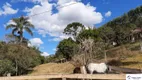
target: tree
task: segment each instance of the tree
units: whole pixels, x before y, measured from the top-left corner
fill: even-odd
[[[75,40],[79,32],[83,31],[85,29],[84,25],[80,24],[82,23],[77,22],[73,22],[73,23],[67,25],[67,27],[65,28],[63,33],[69,35],[73,36],[74,38]]]
[[[91,39],[85,39],[80,42],[78,47],[80,48],[78,49],[77,53],[72,57],[73,63],[74,61],[73,65],[77,66],[81,66],[86,67],[84,66],[88,64],[88,63],[95,62],[99,61],[105,57],[104,53],[105,55],[105,47],[103,43],[104,42],[98,42],[100,41],[96,42],[94,40],[90,38]],[[85,69],[86,68],[82,68],[85,70],[82,71],[85,71],[84,73],[86,73],[86,70]]]
[[[17,36],[15,36],[11,34],[7,34],[5,35],[6,41],[7,42],[11,44],[17,44],[19,41],[19,37]],[[23,45],[27,46],[29,42],[28,43],[28,38],[27,40],[24,36],[23,38],[22,45]]]
[[[15,69],[13,64],[12,61],[11,61],[7,59],[3,59],[5,60],[0,60],[0,76],[5,76],[9,73],[11,73],[13,75],[14,72],[15,74]]]
[[[93,29],[89,28],[90,29],[86,29],[79,33],[76,39],[76,41],[80,42],[81,40],[90,39],[90,38],[94,40],[95,41],[100,41],[101,39],[101,38],[97,29]]]
[[[98,28],[98,30],[99,34],[102,39],[103,40],[105,41],[103,42],[110,43],[114,40],[115,33],[111,27],[107,26],[103,27]]]
[[[67,60],[71,60],[72,56],[76,53],[77,47],[77,43],[75,42],[70,38],[69,39],[65,39],[61,41],[57,47],[57,50],[55,54],[56,56],[62,58],[66,58]]]
[[[123,15],[117,18],[116,18],[113,20],[107,23],[100,28],[99,27],[99,31],[101,35],[101,36],[105,41],[105,42],[109,40],[109,42],[113,43],[112,42],[112,41],[116,42],[118,46],[119,45],[132,41],[130,39],[131,30],[135,29],[137,27],[141,27],[141,20],[142,22],[141,15],[142,15],[141,12],[142,7],[139,7],[134,10],[132,10],[127,13],[126,13]]]
[[[41,62],[40,57],[40,53],[36,53],[38,52],[36,51],[31,48],[26,47],[22,45],[14,44],[7,44],[9,45],[4,45],[8,47],[6,54],[5,52],[5,57],[14,63],[15,68],[16,72],[16,75],[26,74],[28,71],[30,69],[37,65],[39,65]]]
[[[34,67],[42,63],[43,63],[43,57],[41,57],[40,52],[30,47],[25,46],[23,45],[15,44],[11,44],[3,42],[0,42],[0,66],[3,66],[1,67],[0,68],[1,69],[0,72],[2,71],[2,73],[0,73],[0,75],[4,75],[8,73],[11,73],[13,75],[19,75],[28,73],[30,69],[31,70]],[[13,72],[13,68],[14,66],[14,70]],[[6,70],[8,72],[5,72]],[[4,69],[5,71],[3,71]],[[4,66],[6,67],[3,67]]]
[[[12,35],[16,37],[18,37],[20,43],[24,42],[23,41],[23,34],[24,30],[28,32],[32,37],[33,35],[33,31],[32,33],[31,27],[33,29],[34,28],[33,24],[32,24],[27,20],[29,19],[23,16],[19,17],[21,18],[15,18],[11,20],[15,23],[14,24],[10,24],[6,26],[6,30],[11,28],[12,30]]]

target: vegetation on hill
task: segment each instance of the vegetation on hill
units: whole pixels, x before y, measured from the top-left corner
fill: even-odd
[[[0,67],[1,65],[0,70],[0,75],[3,76],[1,75],[6,75],[7,73],[11,73],[11,75],[19,75],[28,73],[28,71],[32,70],[32,68],[42,63],[43,63],[42,60],[43,59],[40,55],[40,52],[39,51],[34,49],[35,48],[31,48],[23,45],[14,44],[10,44],[2,42],[0,42]]]
[[[126,53],[120,52],[114,53],[112,54],[111,48],[115,47],[120,45],[122,48],[124,44],[131,43],[133,37],[137,36],[137,40],[140,40],[141,38],[141,32],[139,33],[133,34],[132,31],[133,30],[137,28],[142,28],[142,6],[141,6],[139,7],[138,7],[113,20],[98,28],[99,29],[91,28],[85,29],[85,27],[83,24],[76,22],[74,22],[68,25],[67,26],[64,30],[64,33],[68,35],[72,35],[73,37],[71,38],[62,40],[59,44],[57,48],[56,54],[55,55],[56,59],[60,59],[65,58],[68,60],[73,59],[75,57],[73,56],[81,55],[85,55],[89,56],[91,54],[94,60],[98,59],[96,58],[100,59],[100,60],[105,58],[107,53],[107,57],[110,57],[115,54],[117,57],[121,56],[121,57],[126,56],[130,56],[130,54],[126,55],[124,54]],[[116,44],[114,47],[114,45],[112,45],[113,42],[117,43]],[[88,61],[87,59],[89,58],[85,57],[86,62]],[[93,45],[90,44],[93,39]],[[86,45],[84,44],[87,40],[88,41]],[[93,56],[98,55],[99,57],[100,58],[96,57]],[[80,57],[81,59],[81,56],[77,56]],[[74,50],[73,48],[74,46]],[[70,59],[69,58],[70,55]],[[122,58],[118,58],[120,59]],[[84,60],[83,58],[82,60]],[[91,45],[88,45],[89,44]],[[91,46],[93,47],[90,47]]]
[[[23,17],[17,18],[15,18],[11,20],[15,23],[7,25],[6,28],[7,29],[12,29],[12,30],[11,34],[6,35],[7,40],[5,41],[1,41],[0,44],[0,76],[4,76],[8,74],[9,73],[11,73],[11,75],[18,75],[27,74],[30,70],[31,72],[32,68],[40,64],[44,63],[44,56],[43,58],[40,54],[41,52],[37,49],[39,48],[33,47],[28,47],[28,39],[25,38],[23,34],[24,32],[24,30],[31,34],[32,35],[33,35],[32,30],[29,28],[34,28],[34,27],[28,20],[28,18],[26,18],[22,16]]]
[[[142,23],[141,25],[142,21],[142,6],[138,7],[137,8],[132,10],[127,13],[126,13],[123,15],[117,18],[116,18],[113,20],[107,23],[106,24],[99,28],[98,29],[100,33],[103,40],[105,40],[105,42],[110,42],[114,41],[119,45],[126,43],[131,42],[131,39],[128,37],[132,36],[132,30],[136,28],[142,28]],[[139,35],[140,35],[140,33],[136,34]]]

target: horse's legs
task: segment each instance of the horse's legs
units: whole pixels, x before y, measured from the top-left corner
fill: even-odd
[[[93,72],[93,71],[90,72],[92,76]],[[92,80],[91,78],[90,80]]]

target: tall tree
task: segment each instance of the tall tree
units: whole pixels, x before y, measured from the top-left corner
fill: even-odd
[[[95,41],[100,41],[101,39],[101,38],[97,29],[93,29],[89,28],[90,29],[86,29],[79,33],[76,39],[78,42],[82,41],[83,40],[91,38],[92,39]]]
[[[115,36],[114,38],[115,34],[115,33],[111,27],[107,26],[103,27],[98,28],[98,30],[100,37],[105,41],[103,42],[110,43],[114,40]]]
[[[13,35],[19,38],[19,42],[22,43],[23,41],[23,37],[24,39],[23,34],[24,30],[28,32],[31,36],[33,36],[33,32],[32,32],[31,28],[34,29],[34,25],[29,22],[28,20],[29,19],[23,16],[19,17],[21,18],[15,18],[11,20],[15,23],[14,24],[10,24],[6,26],[6,30],[11,29],[12,29],[12,35]]]
[[[78,49],[77,44],[77,43],[70,38],[66,39],[65,39],[61,41],[57,47],[57,50],[55,54],[58,58],[66,58],[67,60],[71,60],[72,56],[77,52],[77,47]]]
[[[79,32],[83,31],[85,29],[84,25],[78,22],[74,22],[72,23],[67,25],[67,27],[65,28],[63,33],[69,35],[73,36],[75,40]]]

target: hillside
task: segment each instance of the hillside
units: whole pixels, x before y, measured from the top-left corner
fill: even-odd
[[[142,13],[142,6],[140,6],[136,8],[131,10],[128,12],[124,14],[123,15],[116,18],[110,21],[102,26],[98,28],[101,38],[107,42],[111,42],[114,41],[119,45],[120,45],[131,42],[132,39],[131,39],[134,34],[138,36],[142,33],[138,32],[132,31],[136,29],[141,29],[142,27],[142,23],[141,25],[142,21],[141,15]],[[137,37],[137,41],[139,38],[141,37]]]
[[[68,62],[64,63],[48,63],[40,65],[34,68],[34,71],[29,74],[30,75],[38,75],[53,74],[69,74],[73,72],[74,66]],[[139,63],[138,61],[142,61],[142,55],[137,55],[131,58],[127,58],[126,60],[122,61],[123,62],[123,66],[120,67],[130,68],[141,69],[142,67],[142,63],[141,62]]]
[[[73,72],[74,66],[70,63],[68,62],[64,62],[66,63],[49,63],[40,65],[35,67],[33,72],[30,74],[28,75],[39,75],[52,74],[60,74],[58,73],[63,74],[68,74]]]
[[[119,66],[121,67],[130,68],[141,69],[142,67],[142,55],[138,47],[139,46],[139,42],[131,44],[127,44],[123,45],[123,47],[121,46],[115,47],[109,50],[108,57],[107,59],[109,60],[114,59],[118,59],[116,58],[121,57],[121,55],[123,55],[124,58],[125,56],[125,59],[121,59],[122,65]],[[48,63],[37,66],[34,68],[33,72],[32,72],[28,75],[36,75],[51,74],[68,74],[73,73],[73,69],[75,68],[70,62],[67,62],[63,63]],[[109,56],[110,51],[112,53],[113,53],[114,56],[113,57]],[[116,54],[119,54],[122,53],[124,54],[119,55]]]
[[[136,55],[130,58],[126,58],[128,59],[122,61],[123,65],[122,67],[131,68],[142,69],[142,54],[137,55],[139,54]]]

